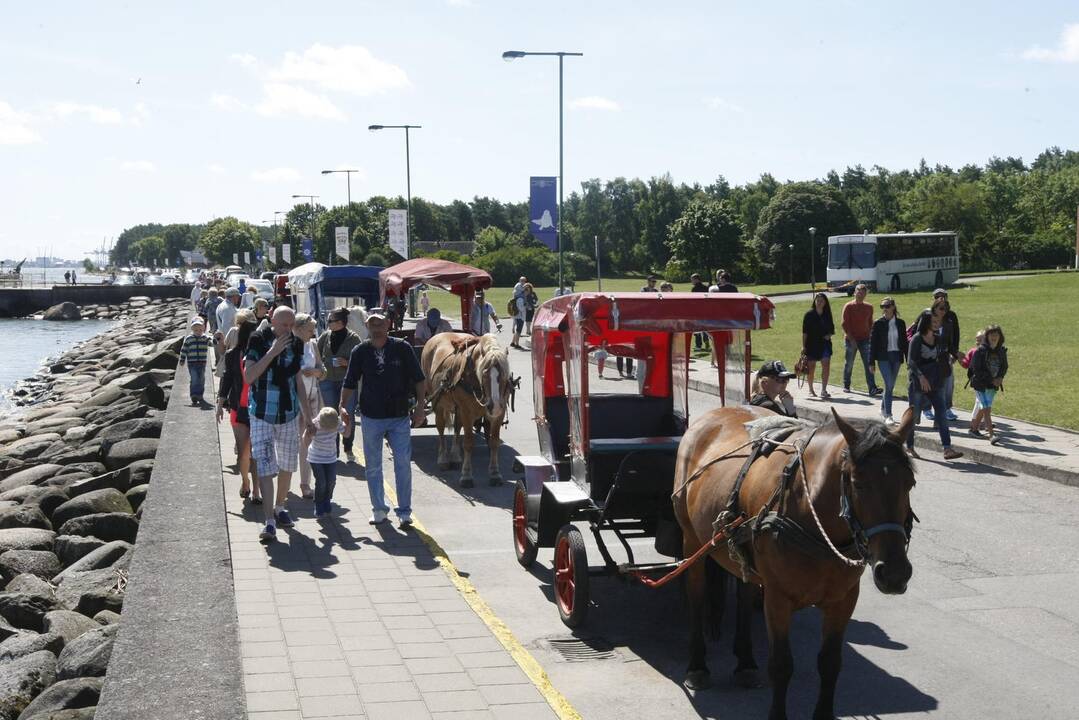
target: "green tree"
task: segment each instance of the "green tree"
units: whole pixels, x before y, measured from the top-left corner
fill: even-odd
[[[199,240],[199,245],[208,258],[223,265],[232,264],[234,253],[240,253],[251,252],[253,256],[258,247],[259,233],[255,226],[230,216],[216,219],[207,224]]]
[[[691,201],[682,214],[670,227],[667,244],[674,259],[706,277],[711,277],[717,269],[740,267],[743,253],[743,227],[736,217],[728,202],[717,200],[707,196],[702,196]]]
[[[150,267],[156,267],[163,263],[166,252],[166,248],[164,239],[158,236],[148,236],[135,241],[131,247],[131,253],[135,261],[142,265]]]
[[[797,271],[794,281],[809,280],[811,263],[809,227],[816,227],[813,259],[817,280],[825,277],[827,239],[829,235],[857,232],[857,223],[842,193],[832,186],[814,182],[798,182],[782,186],[761,213],[753,245],[762,275],[761,280],[781,281],[792,261],[790,245],[794,245],[793,264]]]
[[[85,258],[82,262],[83,271],[86,273],[93,273],[97,271],[97,269],[93,262],[89,258]]]
[[[980,184],[963,182],[953,175],[935,172],[918,180],[913,187],[901,196],[901,216],[908,230],[919,231],[928,229],[958,231],[960,240],[960,260],[963,267],[980,269],[985,267],[986,247],[984,234],[988,227],[985,198]]]

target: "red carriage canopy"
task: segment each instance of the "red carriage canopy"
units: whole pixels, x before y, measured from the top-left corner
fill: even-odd
[[[380,303],[384,304],[388,295],[401,296],[414,286],[424,284],[445,289],[461,298],[462,328],[466,330],[475,290],[491,288],[493,282],[490,274],[481,269],[450,261],[432,258],[415,258],[384,269],[379,273],[380,295]]]

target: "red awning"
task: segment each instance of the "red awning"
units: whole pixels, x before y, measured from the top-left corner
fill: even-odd
[[[533,326],[558,330],[569,312],[573,312],[595,331],[601,328],[650,332],[699,332],[746,329],[751,330],[770,328],[773,317],[774,305],[769,298],[748,293],[600,293],[588,292],[557,297],[544,303],[538,308]]]
[[[445,260],[430,258],[415,258],[384,269],[379,273],[380,295],[383,304],[387,295],[402,295],[412,287],[421,284],[436,286],[463,297],[470,297],[478,289],[486,289],[492,286],[492,279],[489,273],[481,269]]]

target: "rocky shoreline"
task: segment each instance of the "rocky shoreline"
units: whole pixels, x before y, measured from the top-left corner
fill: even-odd
[[[0,720],[86,720],[94,715],[121,615],[127,576],[164,419],[190,306],[187,300],[151,300],[127,309],[123,323],[71,349],[21,386],[29,390],[21,399],[39,398],[34,406],[0,424]]]

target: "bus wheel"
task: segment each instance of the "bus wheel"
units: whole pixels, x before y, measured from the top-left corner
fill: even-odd
[[[898,292],[901,288],[901,280],[899,274],[893,274],[890,285],[893,292]]]
[[[935,276],[935,287],[940,288],[944,287],[944,280],[942,271],[938,270]]]

